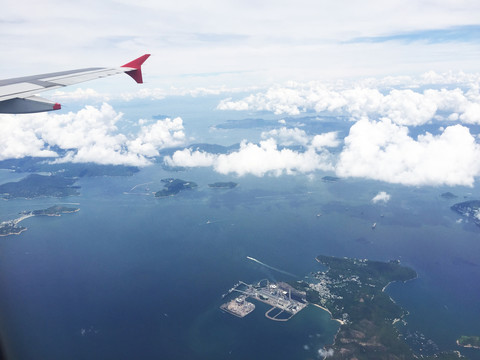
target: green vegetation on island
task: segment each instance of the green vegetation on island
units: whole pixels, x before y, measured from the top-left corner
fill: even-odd
[[[467,336],[463,335],[457,340],[457,344],[460,346],[470,348],[475,348],[480,349],[480,336]]]
[[[335,340],[334,344],[326,347],[326,351],[331,359],[414,359],[418,358],[410,347],[401,337],[395,323],[401,320],[407,313],[394,302],[384,290],[391,282],[400,281],[404,282],[416,278],[417,274],[413,269],[402,266],[398,260],[387,262],[342,258],[319,255],[316,260],[329,269],[312,273],[312,279],[295,282],[291,284],[298,290],[306,292],[306,300],[311,303],[329,312],[333,318],[341,324]],[[448,359],[459,358],[455,352],[435,354],[432,359]]]
[[[472,220],[476,225],[480,226],[480,201],[478,200],[470,200],[472,201],[468,201],[460,203],[455,204],[450,208],[454,211],[467,218]]]
[[[212,184],[208,184],[209,187],[214,188],[224,188],[231,189],[235,188],[238,184],[234,182],[216,182]]]
[[[20,181],[7,183],[0,185],[0,195],[7,199],[18,198],[52,197],[63,197],[75,195],[79,195],[77,189],[80,187],[72,185],[76,182],[76,179],[68,178],[61,176],[47,176],[35,174],[31,174]]]
[[[155,193],[155,197],[163,197],[172,196],[177,194],[181,191],[197,187],[197,183],[182,180],[180,179],[169,178],[160,180],[165,184],[164,189],[159,191]]]
[[[17,219],[5,221],[0,224],[0,236],[17,235],[26,230],[28,229],[18,224],[29,217],[38,216],[61,216],[61,214],[77,212],[79,208],[59,206],[60,205],[55,205],[45,209],[30,211],[24,211],[20,213],[21,216]]]
[[[28,215],[30,214],[36,216],[59,216],[66,213],[71,213],[79,211],[79,208],[61,206],[59,205],[55,205],[46,209],[30,211],[28,212],[23,212],[22,214]]]

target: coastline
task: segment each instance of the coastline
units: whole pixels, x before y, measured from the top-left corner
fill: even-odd
[[[459,340],[456,340],[456,344],[461,347],[465,348],[476,349],[480,349],[480,346],[471,345],[471,344],[464,345],[460,344]]]
[[[341,325],[343,325],[346,323],[343,320],[337,319],[333,317],[333,315],[330,310],[318,304],[313,303],[309,303],[329,313],[331,320],[336,321]]]
[[[28,218],[38,216],[59,217],[63,214],[80,212],[80,208],[73,208],[75,209],[64,210],[62,209],[54,213],[40,213],[36,215],[34,211],[30,211],[21,213],[20,212],[21,216],[15,219],[1,223],[0,222],[0,226],[7,226],[10,224],[11,227],[16,228],[19,223]],[[0,234],[0,236],[18,235],[27,230],[27,227],[20,227],[16,229],[16,231],[4,234]]]
[[[25,227],[25,228],[20,229],[18,232],[13,232],[6,234],[0,234],[0,237],[3,237],[11,235],[18,235],[27,230],[29,229]]]

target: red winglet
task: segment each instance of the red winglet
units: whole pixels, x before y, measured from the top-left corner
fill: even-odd
[[[61,108],[61,104],[57,103],[56,102],[53,106],[53,110],[60,110]]]
[[[126,73],[130,76],[138,83],[143,83],[142,73],[141,70],[141,66],[146,60],[150,55],[151,54],[146,54],[126,64],[121,66],[121,67],[125,67],[132,68],[135,70],[126,71]]]

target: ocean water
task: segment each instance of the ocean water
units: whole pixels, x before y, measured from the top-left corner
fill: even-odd
[[[0,220],[13,219],[19,211],[41,209],[56,204],[78,204],[81,211],[59,217],[32,217],[21,223],[29,229],[19,236],[0,237],[0,334],[10,359],[264,359],[319,359],[318,350],[332,342],[339,325],[325,312],[312,305],[284,324],[265,319],[266,306],[257,303],[255,311],[242,320],[219,310],[221,296],[239,280],[252,283],[268,277],[271,281],[300,279],[319,268],[314,258],[319,254],[384,260],[398,259],[418,272],[418,279],[402,284],[391,284],[387,290],[394,300],[409,312],[401,332],[431,339],[442,350],[459,350],[473,359],[480,359],[480,351],[459,349],[454,342],[459,335],[480,335],[480,228],[459,218],[450,208],[453,203],[480,197],[478,188],[407,187],[357,179],[346,179],[333,183],[320,181],[324,174],[256,178],[227,176],[202,168],[176,173],[168,172],[153,164],[131,177],[82,178],[79,182],[81,195],[62,199],[0,200]],[[155,115],[182,116],[187,133],[194,141],[229,145],[244,139],[260,139],[260,129],[213,130],[210,126],[240,115],[212,111],[219,101],[186,101],[159,101],[156,110],[134,103],[124,104],[124,123],[118,126],[135,131],[134,120]],[[151,193],[163,188],[161,178],[174,177],[197,182],[199,188],[164,199],[155,199]],[[206,185],[216,181],[234,181],[240,183],[236,189],[211,189]],[[371,200],[380,190],[392,195],[388,204],[373,204]],[[19,180],[23,175],[0,170],[0,183]],[[292,277],[248,260],[247,255],[296,276]],[[439,195],[448,190],[459,196],[457,200],[445,200]],[[412,346],[419,348],[419,344],[410,340]]]
[[[15,200],[2,202],[2,213],[13,213],[22,209],[43,208],[54,203],[79,203],[80,212],[59,217],[33,217],[22,222],[30,229],[20,235],[0,238],[0,306],[1,334],[11,359],[249,359],[274,358],[316,359],[320,348],[331,342],[338,326],[326,312],[311,306],[286,323],[276,323],[265,318],[266,306],[259,304],[254,312],[242,320],[220,311],[221,295],[239,280],[253,282],[265,278],[272,280],[295,279],[248,260],[247,256],[296,275],[298,279],[319,268],[313,258],[318,254],[387,260],[397,258],[418,272],[419,278],[404,284],[392,284],[388,290],[392,297],[409,311],[405,331],[418,332],[433,340],[440,349],[456,349],[455,340],[460,334],[480,334],[479,281],[480,229],[469,223],[457,224],[458,216],[449,209],[453,201],[441,199],[441,188],[413,189],[366,181],[342,180],[336,183],[327,183],[304,176],[233,179],[240,185],[232,190],[209,189],[207,183],[232,179],[200,168],[174,175],[198,183],[199,188],[164,199],[156,199],[150,193],[163,188],[160,179],[173,175],[154,165],[129,178],[102,177],[80,180],[81,196],[64,199]],[[381,189],[393,196],[388,204],[372,204],[370,200]],[[473,189],[449,189],[462,196]],[[480,358],[477,351],[469,351],[472,360]],[[135,185],[146,184],[137,188],[135,194],[127,194]],[[377,222],[376,230],[371,229],[372,222]]]

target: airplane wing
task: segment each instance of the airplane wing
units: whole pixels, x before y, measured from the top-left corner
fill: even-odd
[[[36,94],[43,91],[51,90],[78,83],[121,73],[125,73],[132,77],[138,83],[143,83],[141,66],[151,54],[146,54],[120,67],[112,68],[90,68],[59,72],[2,80],[0,80],[0,113],[16,114],[41,112],[62,109],[60,104],[37,96]]]

